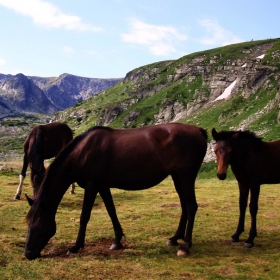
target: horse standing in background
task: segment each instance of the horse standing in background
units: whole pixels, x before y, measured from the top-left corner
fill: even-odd
[[[121,226],[118,220],[110,188],[118,188],[126,190],[141,190],[153,187],[162,181],[170,174],[180,199],[182,213],[177,231],[174,236],[168,240],[167,245],[178,245],[177,239],[185,240],[181,245],[177,255],[184,255],[188,253],[192,243],[192,234],[196,211],[198,207],[195,194],[195,181],[207,149],[207,134],[205,130],[191,125],[176,123],[171,123],[147,127],[123,130],[124,129],[113,129],[106,127],[95,127],[78,136],[62,151],[48,168],[35,200],[28,199],[30,204],[32,205],[27,217],[28,223],[28,234],[25,249],[25,256],[29,259],[39,258],[42,250],[56,231],[55,216],[60,202],[70,183],[76,182],[85,190],[78,237],[73,247],[69,251],[73,253],[84,247],[86,228],[97,193],[101,195],[112,222],[115,234],[115,239],[110,249],[122,249],[121,239],[124,234]]]
[[[239,242],[239,237],[244,230],[245,216],[248,200],[248,196],[250,191],[250,200],[251,228],[249,233],[249,237],[245,242],[245,248],[251,248],[254,244],[254,239],[257,235],[257,221],[258,203],[261,184],[276,184],[280,183],[280,140],[265,142],[256,136],[253,132],[247,131],[225,131],[218,133],[213,127],[212,135],[216,143],[214,150],[216,154],[218,170],[217,172],[217,176],[220,180],[224,180],[226,177],[228,165],[231,165],[232,170],[238,182],[239,190],[239,206],[240,214],[236,232],[232,236],[232,242]]]
[[[24,151],[23,166],[20,175],[20,182],[14,198],[15,199],[19,199],[22,192],[23,181],[26,176],[26,172],[29,165],[31,171],[31,183],[35,196],[40,185],[43,179],[44,174],[45,170],[44,164],[44,160],[52,158],[58,155],[58,154],[73,138],[73,133],[66,123],[54,122],[44,125],[39,125],[34,127],[29,135],[25,141],[23,145]],[[72,185],[71,193],[74,193],[74,183]]]

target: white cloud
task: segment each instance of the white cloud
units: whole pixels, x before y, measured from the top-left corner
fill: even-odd
[[[187,40],[187,36],[178,32],[176,28],[167,26],[163,26],[155,25],[148,24],[136,19],[131,19],[129,23],[130,25],[130,33],[122,34],[123,41],[134,44],[147,46],[150,52],[156,55],[161,56],[168,55],[177,52],[174,45],[181,41]]]
[[[54,4],[40,0],[0,0],[0,5],[4,6],[17,12],[25,16],[31,17],[34,23],[45,27],[52,28],[64,28],[68,30],[80,30],[84,31],[86,30],[95,31],[99,31],[102,29],[91,25],[83,23],[81,18],[77,16],[62,13]]]
[[[158,43],[153,45],[153,43],[149,48],[150,52],[158,56],[164,56],[168,54],[177,52],[175,48],[170,44],[166,43],[160,43],[160,42]]]
[[[64,48],[63,46],[64,52],[69,53],[74,53],[74,49],[72,47],[68,46],[64,46]]]
[[[239,37],[235,35],[231,32],[221,27],[217,21],[208,19],[203,19],[205,20],[199,20],[199,24],[203,27],[204,27],[208,34],[209,35],[199,40],[201,43],[207,45],[223,45],[223,46],[236,43],[242,42],[243,40]]]
[[[90,50],[88,53],[91,55],[93,55],[93,56],[97,54],[97,52],[95,51]]]

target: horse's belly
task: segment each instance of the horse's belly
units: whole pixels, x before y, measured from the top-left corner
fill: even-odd
[[[261,184],[279,184],[280,182],[280,175],[279,177],[275,177],[265,178],[262,180]]]
[[[127,190],[141,190],[150,188],[158,184],[164,180],[168,175],[168,174],[157,175],[150,173],[152,174],[146,174],[146,176],[140,176],[134,177],[128,176],[124,178],[118,178],[114,177],[110,179],[110,176],[108,179],[108,184],[111,188],[115,188]]]

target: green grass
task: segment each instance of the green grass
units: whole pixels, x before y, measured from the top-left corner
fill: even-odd
[[[259,203],[258,224],[258,236],[255,240],[255,246],[251,249],[244,249],[243,243],[248,234],[250,221],[247,210],[246,229],[239,244],[231,244],[229,240],[236,228],[238,216],[238,189],[236,180],[220,181],[214,178],[215,172],[213,164],[201,172],[209,172],[206,179],[198,179],[196,183],[196,194],[199,207],[196,218],[193,235],[193,245],[190,255],[180,258],[176,256],[177,247],[167,247],[164,242],[175,233],[180,215],[179,201],[170,177],[157,186],[149,190],[129,192],[121,190],[113,190],[113,195],[118,215],[126,236],[123,242],[125,249],[120,251],[112,251],[108,250],[113,238],[113,228],[102,201],[98,196],[93,208],[91,220],[88,225],[85,248],[75,255],[66,255],[67,250],[76,239],[79,225],[79,218],[83,197],[83,190],[78,187],[75,195],[65,194],[57,212],[57,233],[42,252],[42,258],[32,261],[28,261],[23,254],[27,231],[25,219],[29,206],[23,197],[21,201],[14,201],[13,197],[18,184],[18,177],[14,168],[11,175],[8,171],[0,173],[0,279],[145,279],[279,279],[280,243],[280,214],[279,210],[280,194],[279,185],[262,185]],[[24,185],[24,193],[32,194],[28,177]]]

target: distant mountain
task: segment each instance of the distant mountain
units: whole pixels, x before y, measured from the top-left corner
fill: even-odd
[[[123,80],[123,78],[109,79],[86,78],[67,74],[63,74],[58,77],[52,77],[46,78],[40,77],[26,76],[22,74],[12,75],[8,75],[0,74],[0,118],[3,117],[23,113],[38,113],[51,115],[55,112],[65,109],[74,105],[78,102],[93,96],[93,95],[110,87]]]

